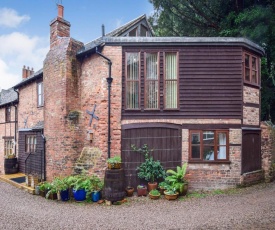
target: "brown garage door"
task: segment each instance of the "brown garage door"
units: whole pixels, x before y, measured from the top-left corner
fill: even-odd
[[[152,154],[155,160],[160,160],[165,169],[171,168],[174,169],[178,166],[180,166],[182,157],[181,154],[181,144],[182,140],[181,135],[181,126],[168,124],[136,124],[132,125],[124,125],[122,128],[122,157],[123,167],[125,171],[125,177],[126,186],[132,186],[136,187],[139,183],[146,183],[145,181],[141,181],[137,176],[137,168],[144,160],[144,156],[140,153],[135,152],[131,149],[131,145],[133,144],[138,147],[141,147],[145,144],[147,144],[149,148],[154,150]]]
[[[259,130],[243,130],[242,145],[242,174],[245,173],[250,172],[261,169],[261,131]]]

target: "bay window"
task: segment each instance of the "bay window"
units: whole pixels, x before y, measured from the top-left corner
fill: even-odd
[[[255,84],[259,84],[259,60],[257,57],[247,53],[244,53],[244,81],[250,83]]]
[[[191,130],[190,133],[190,160],[193,161],[209,161],[207,162],[216,161],[228,161],[229,159],[228,147],[229,143],[228,138],[228,131],[222,130]]]

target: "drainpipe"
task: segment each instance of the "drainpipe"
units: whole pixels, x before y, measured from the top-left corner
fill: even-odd
[[[100,56],[106,60],[107,60],[109,68],[109,74],[108,78],[106,78],[108,85],[108,158],[110,158],[110,151],[111,141],[110,124],[110,120],[111,104],[111,86],[113,79],[111,76],[111,68],[112,64],[111,60],[98,51],[98,47],[96,47],[96,53]]]
[[[14,138],[15,144],[15,153],[17,153],[17,143],[18,145],[17,140],[17,135],[18,119],[18,109],[17,105],[14,105],[15,109],[15,123],[14,127],[15,125],[14,130],[15,134]],[[19,92],[13,88],[13,89],[17,94],[17,104],[19,104]]]
[[[44,167],[44,171],[43,169],[44,173],[43,171],[44,175],[43,180],[46,181],[46,139],[42,131],[41,132],[41,136],[43,140],[43,153]],[[42,164],[42,161],[41,162]]]

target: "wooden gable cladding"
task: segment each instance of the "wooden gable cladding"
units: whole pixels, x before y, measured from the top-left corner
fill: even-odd
[[[122,111],[122,115],[124,119],[143,118],[159,117],[174,118],[227,118],[240,119],[242,115],[242,47],[214,46],[197,46],[153,47],[143,47],[123,47],[123,71],[122,80],[123,84]],[[144,110],[144,91],[145,87],[144,72],[144,54],[147,52],[159,52],[159,84],[160,106],[157,111]],[[136,110],[126,110],[125,89],[125,52],[140,52],[140,109]],[[179,92],[178,96],[179,106],[178,110],[165,110],[163,94],[164,90],[164,56],[166,52],[178,52],[178,76]]]

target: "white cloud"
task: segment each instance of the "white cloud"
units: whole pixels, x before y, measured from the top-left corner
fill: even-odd
[[[36,71],[43,67],[43,62],[49,49],[49,38],[34,37],[30,37],[25,34],[17,32],[0,36],[0,88],[5,89],[9,88],[20,82],[22,79],[22,69],[23,65],[28,66]]]
[[[15,10],[7,8],[0,8],[0,26],[5,27],[15,28],[20,24],[23,22],[30,20],[30,18],[28,15],[24,15],[20,16],[18,14]]]

